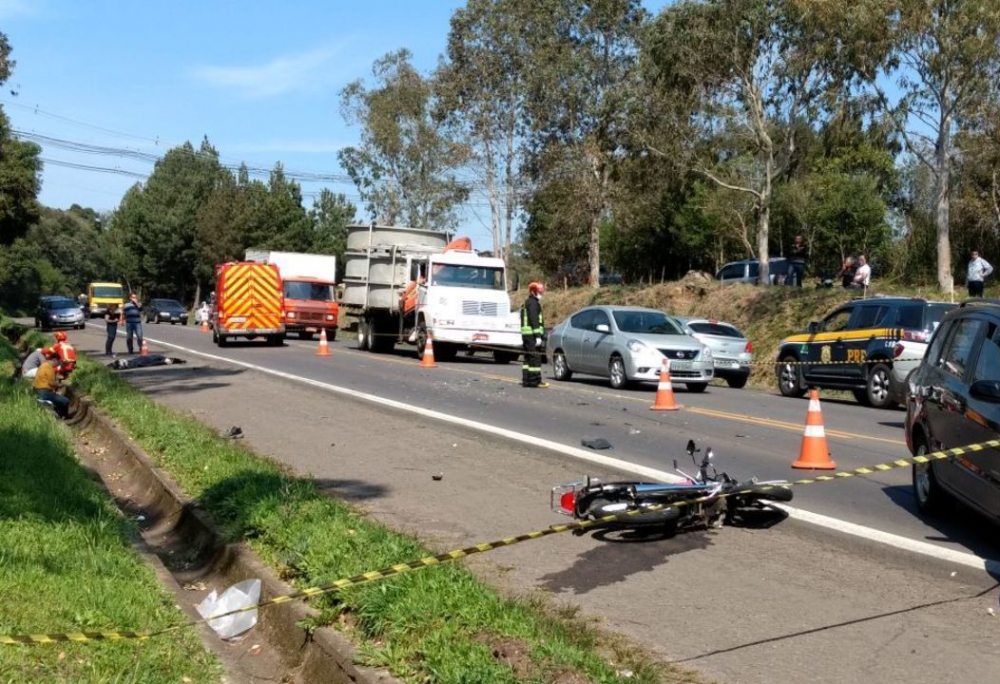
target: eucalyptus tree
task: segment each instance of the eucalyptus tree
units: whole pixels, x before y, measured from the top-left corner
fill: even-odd
[[[467,148],[450,137],[443,122],[434,116],[436,102],[433,82],[419,73],[412,65],[410,51],[402,49],[376,60],[371,70],[376,84],[369,88],[361,79],[350,83],[340,93],[342,114],[348,123],[361,125],[361,140],[358,146],[344,148],[339,154],[339,160],[354,182],[372,219],[386,223],[403,223],[418,228],[453,229],[458,223],[458,210],[469,196],[469,188],[457,175],[468,159]]]

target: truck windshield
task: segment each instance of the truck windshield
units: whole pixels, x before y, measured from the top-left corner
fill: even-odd
[[[432,285],[448,287],[462,287],[482,289],[501,290],[505,288],[503,267],[483,267],[447,264],[433,264],[432,269]]]
[[[335,300],[333,286],[327,284],[285,280],[283,284],[284,297],[288,299],[318,301],[331,301]]]
[[[119,286],[95,286],[93,289],[93,296],[99,298],[123,298],[123,289]]]

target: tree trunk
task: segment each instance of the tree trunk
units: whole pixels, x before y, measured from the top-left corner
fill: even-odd
[[[769,261],[769,228],[770,206],[772,191],[772,181],[774,169],[773,153],[771,153],[765,161],[764,177],[759,199],[758,230],[757,240],[758,246],[758,255],[760,267],[760,285],[770,286]]]
[[[940,291],[947,294],[953,292],[953,281],[951,256],[949,220],[950,201],[950,168],[949,164],[950,120],[942,121],[939,130],[935,159],[936,185],[936,194],[937,262],[937,272]]]
[[[589,247],[588,256],[591,287],[596,288],[600,286],[599,278],[600,272],[599,268],[600,264],[600,227],[602,211],[600,207],[592,211],[591,215],[589,237]]]

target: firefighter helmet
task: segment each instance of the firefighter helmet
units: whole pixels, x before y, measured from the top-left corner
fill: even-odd
[[[545,284],[539,281],[534,282],[530,283],[528,287],[529,293],[541,295],[545,293]]]

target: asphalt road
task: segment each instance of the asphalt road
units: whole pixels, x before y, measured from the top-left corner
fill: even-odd
[[[289,338],[283,348],[270,348],[258,342],[233,343],[224,349],[212,344],[211,335],[193,327],[145,324],[147,339],[154,352],[160,341],[337,385],[579,447],[583,439],[603,437],[614,447],[600,453],[632,463],[672,472],[675,459],[682,470],[693,471],[684,449],[688,439],[714,450],[717,467],[739,478],[749,477],[799,479],[817,472],[790,468],[799,455],[808,401],[784,398],[779,393],[712,385],[702,394],[691,393],[675,382],[675,397],[682,409],[676,412],[655,412],[648,409],[655,399],[655,384],[622,391],[611,390],[603,379],[579,376],[562,383],[550,379],[550,389],[520,388],[520,364],[498,365],[486,354],[437,363],[437,369],[422,368],[411,347],[401,347],[391,355],[357,351],[352,336],[343,333],[330,345],[331,356],[316,356],[318,343]],[[1000,560],[996,531],[970,514],[928,522],[915,511],[908,467],[887,472],[796,489],[795,507],[915,540]],[[839,471],[880,463],[909,455],[903,438],[903,410],[877,410],[846,400],[822,400],[823,417],[831,453]],[[124,352],[124,341],[117,341],[116,351]],[[580,464],[580,475],[586,474],[586,464]],[[103,325],[90,324],[96,334]]]
[[[240,424],[247,445],[278,460],[396,529],[417,535],[438,552],[544,527],[567,519],[548,510],[548,488],[589,470],[602,477],[614,476],[610,470],[445,423],[383,408],[299,382],[166,348],[158,341],[419,404],[579,446],[581,435],[607,437],[616,457],[665,468],[690,436],[717,450],[719,461],[740,475],[799,476],[788,467],[797,454],[806,404],[752,391],[714,388],[702,396],[676,392],[685,409],[674,414],[651,413],[653,389],[614,393],[584,381],[531,392],[516,385],[518,371],[471,359],[422,370],[413,356],[379,357],[336,344],[330,357],[316,357],[316,345],[293,342],[280,349],[252,346],[218,350],[207,335],[192,328],[146,325],[152,349],[187,358],[190,364],[128,371],[121,375],[155,400],[194,415],[221,432]],[[466,562],[503,588],[578,606],[581,615],[648,646],[659,659],[691,667],[725,684],[831,684],[854,681],[936,684],[943,681],[993,681],[1000,666],[1000,622],[996,615],[999,576],[897,550],[876,542],[769,515],[753,526],[681,533],[672,539],[640,539],[598,533],[577,537],[566,534],[501,549]],[[961,548],[947,533],[925,527],[883,492],[888,487],[905,488],[906,472],[895,481],[844,481],[798,490],[796,506],[833,513],[876,527],[910,530],[914,537]],[[902,445],[859,437],[868,431],[880,439],[897,440],[899,427],[877,425],[898,417],[830,401],[823,406],[839,466],[875,462],[903,453]],[[100,330],[70,333],[79,350],[92,354],[103,347]],[[988,545],[986,530],[966,533],[968,546]],[[982,522],[960,514],[951,527],[983,528]]]

